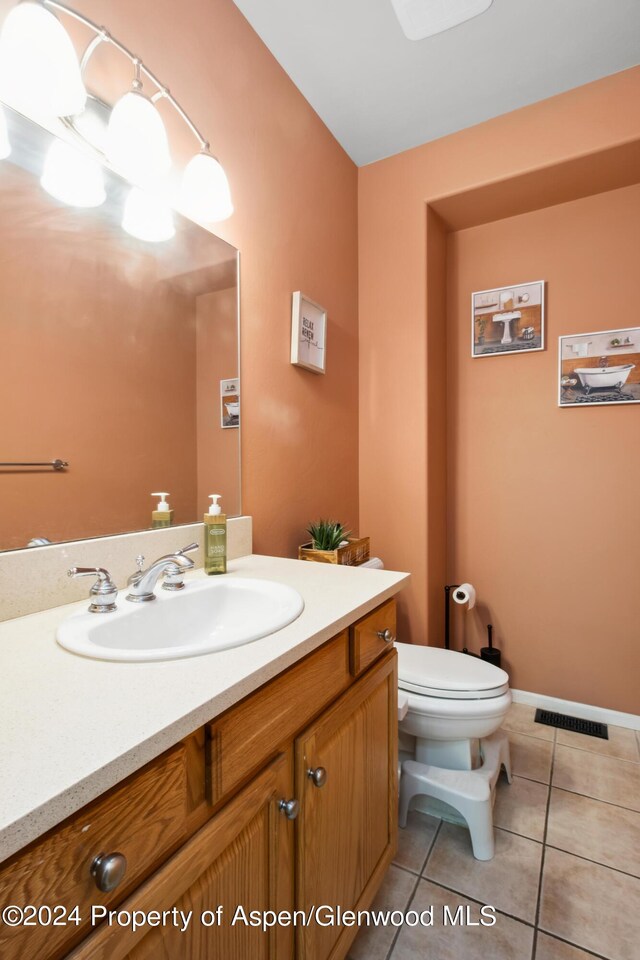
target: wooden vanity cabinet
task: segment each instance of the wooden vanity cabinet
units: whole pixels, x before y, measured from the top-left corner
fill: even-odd
[[[56,932],[54,938],[10,934],[0,947],[2,959],[29,956],[30,960],[119,960],[343,960],[358,929],[337,924],[277,925],[264,932],[240,916],[231,925],[237,906],[249,911],[355,910],[368,908],[395,852],[397,829],[397,656],[390,642],[375,642],[370,637],[396,625],[393,600],[336,637],[124,782],[113,795],[121,803],[127,788],[133,798],[154,768],[172,758],[178,777],[171,796],[183,790],[184,804],[177,803],[182,846],[159,834],[155,842],[158,849],[172,841],[171,856],[151,875],[132,868],[142,880],[133,891],[129,880],[106,901],[122,911],[193,911],[186,932],[170,923],[137,931],[103,923],[77,947],[79,931]],[[11,891],[11,871],[39,862],[49,885],[41,888],[39,903],[60,902],[57,882],[62,864],[48,864],[46,851],[58,848],[71,822],[83,822],[83,810],[0,868],[0,890]],[[86,863],[78,864],[71,845],[62,873],[82,879],[84,904],[106,902],[91,885]],[[354,640],[360,639],[366,652],[354,677]],[[109,825],[109,849],[118,849],[118,830]],[[131,816],[144,823],[144,808],[131,803]],[[110,794],[96,802],[108,821]],[[22,902],[15,889],[6,903]],[[285,810],[283,804],[293,799],[297,803]]]
[[[397,833],[397,658],[394,652],[372,669],[299,737],[295,743],[296,795],[300,800],[296,854],[296,906],[305,910],[327,908],[319,918],[322,922],[296,927],[297,957],[301,960],[342,960],[357,933],[357,928],[327,923],[334,909],[355,910],[368,908],[395,853]]]

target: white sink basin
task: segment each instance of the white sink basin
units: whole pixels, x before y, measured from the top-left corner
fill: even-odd
[[[158,587],[155,601],[139,604],[126,601],[124,589],[119,595],[117,611],[106,614],[96,614],[85,611],[74,614],[61,624],[56,635],[57,643],[71,652],[93,658],[115,661],[144,661],[165,660],[202,655],[245,644],[271,634],[289,624],[299,616],[304,608],[303,598],[291,587],[266,580],[218,577],[213,579],[189,581],[181,592],[171,593]]]

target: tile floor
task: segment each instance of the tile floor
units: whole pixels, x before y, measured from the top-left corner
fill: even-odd
[[[610,960],[640,960],[640,733],[609,726],[609,741],[561,731],[534,723],[534,708],[514,703],[505,723],[511,745],[513,783],[509,786],[503,774],[499,782],[494,813],[496,852],[493,862],[474,861],[467,830],[414,811],[405,830],[399,830],[399,849],[372,909],[423,911],[433,907],[434,926],[362,928],[351,949],[349,960],[589,960],[594,957]],[[479,922],[484,904],[495,906],[497,922],[492,926],[442,925],[445,905],[452,916],[461,905],[470,921]]]

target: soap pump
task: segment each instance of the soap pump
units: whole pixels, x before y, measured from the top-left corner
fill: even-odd
[[[152,528],[162,528],[172,526],[174,513],[166,499],[170,494],[167,492],[155,492],[150,495],[161,498],[152,514]]]
[[[222,512],[221,507],[218,502],[220,498],[220,494],[214,494],[209,497],[212,501],[208,511],[204,516],[205,535],[204,540],[204,565],[205,573],[210,575],[227,573],[227,540],[226,517]]]

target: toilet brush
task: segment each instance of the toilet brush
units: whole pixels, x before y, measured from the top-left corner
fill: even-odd
[[[492,638],[492,633],[493,629],[492,624],[487,624],[488,646],[481,648],[480,654],[481,658],[489,662],[498,667],[500,667],[501,657],[501,651],[493,647]]]

